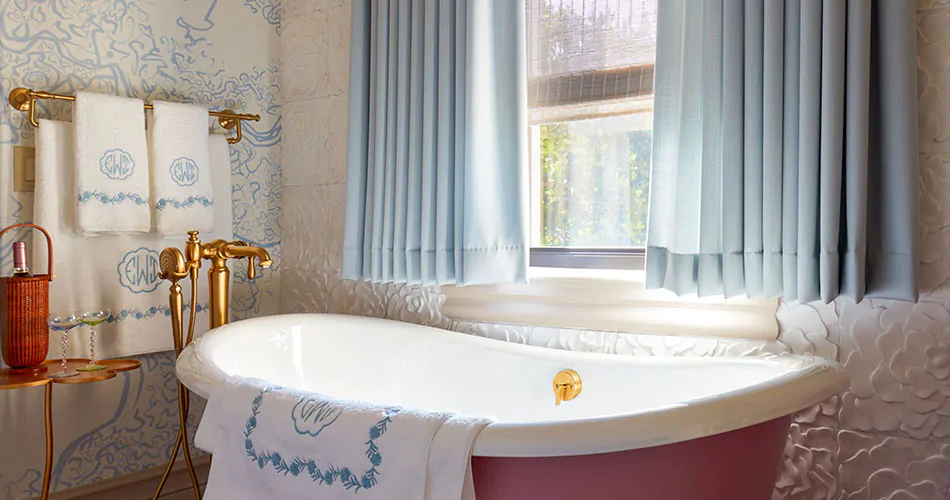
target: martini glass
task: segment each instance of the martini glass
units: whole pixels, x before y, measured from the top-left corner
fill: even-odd
[[[87,365],[77,368],[78,371],[94,371],[106,369],[107,367],[97,363],[95,350],[96,336],[96,326],[108,320],[111,316],[111,310],[104,308],[96,310],[84,312],[80,317],[80,321],[84,324],[90,327],[90,361]]]
[[[78,375],[78,372],[67,372],[67,354],[68,332],[81,324],[80,318],[73,314],[59,315],[51,314],[48,318],[48,324],[52,330],[61,332],[62,336],[61,345],[62,349],[61,366],[61,371],[47,375],[50,378],[66,378]]]

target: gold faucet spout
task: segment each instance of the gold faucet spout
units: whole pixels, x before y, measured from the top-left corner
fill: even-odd
[[[219,239],[204,243],[199,240],[197,231],[190,231],[185,245],[184,258],[186,267],[192,278],[196,279],[202,260],[208,260],[212,263],[208,273],[210,288],[210,327],[214,328],[228,323],[228,304],[230,273],[227,263],[228,259],[243,258],[248,258],[247,279],[254,279],[256,275],[255,258],[260,267],[265,268],[272,267],[273,261],[265,249],[251,245],[240,240],[230,241]]]
[[[261,268],[269,268],[273,263],[268,253],[264,248],[248,245],[241,241],[235,241],[227,244],[222,247],[222,255],[227,258],[241,258],[246,257],[251,259],[256,258]]]
[[[260,247],[250,245],[240,240],[222,244],[219,251],[219,255],[224,259],[237,258],[248,258],[247,275],[248,279],[255,279],[256,275],[256,270],[254,260],[256,258],[261,268],[269,268],[273,263],[267,251]]]

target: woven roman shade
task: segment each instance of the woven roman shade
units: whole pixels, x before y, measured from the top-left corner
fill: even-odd
[[[652,109],[657,9],[656,0],[527,0],[528,101],[530,122],[536,124],[609,116]]]

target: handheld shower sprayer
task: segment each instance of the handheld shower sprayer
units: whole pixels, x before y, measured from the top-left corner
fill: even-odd
[[[188,274],[184,258],[182,252],[176,248],[170,247],[162,250],[159,260],[160,268],[160,278],[171,281],[174,283],[186,277]]]

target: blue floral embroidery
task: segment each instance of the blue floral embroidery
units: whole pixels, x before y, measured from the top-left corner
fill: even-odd
[[[112,196],[100,191],[83,191],[79,196],[79,203],[89,203],[95,200],[103,204],[120,204],[130,200],[137,205],[147,205],[147,198],[137,193],[129,192],[119,192]]]
[[[166,317],[170,317],[170,308],[166,305],[160,305],[156,306],[150,306],[147,310],[133,309],[123,309],[117,312],[113,312],[112,316],[106,321],[109,323],[114,323],[129,320],[148,320],[157,316]],[[209,304],[197,304],[196,311],[200,313],[209,309]],[[186,310],[190,309],[190,305],[186,304],[183,308]]]
[[[202,205],[206,207],[213,207],[213,201],[204,196],[190,196],[183,201],[179,201],[178,199],[169,197],[161,198],[156,202],[155,206],[157,210],[163,210],[167,208],[175,208],[177,209],[190,207],[196,204]]]
[[[368,430],[365,455],[371,465],[362,476],[356,476],[349,467],[328,466],[325,470],[318,467],[313,459],[295,457],[288,463],[280,453],[256,449],[251,439],[252,435],[258,424],[257,420],[264,395],[270,392],[283,390],[279,387],[267,387],[252,401],[251,414],[245,425],[245,448],[247,456],[262,470],[269,466],[276,472],[285,476],[289,474],[296,477],[304,473],[313,481],[324,486],[331,486],[338,481],[346,489],[355,493],[363,489],[368,490],[377,484],[378,469],[382,462],[382,456],[376,442],[387,430],[393,416],[400,412],[400,408],[390,408],[385,411],[384,417]],[[295,409],[310,398],[306,397],[297,402]]]

